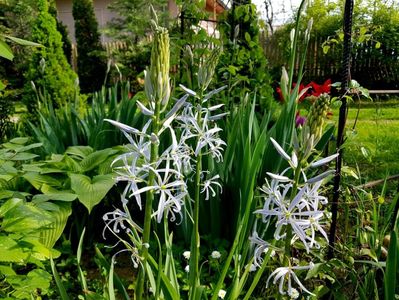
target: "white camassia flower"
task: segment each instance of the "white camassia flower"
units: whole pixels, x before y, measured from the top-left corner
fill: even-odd
[[[220,191],[222,191],[222,186],[217,180],[221,177],[218,175],[216,175],[211,178],[204,181],[201,185],[202,186],[201,193],[205,193],[205,200],[209,200],[211,194],[212,197],[215,197],[216,195],[215,187],[219,187]]]
[[[185,269],[184,269],[186,273],[189,273],[189,265],[186,265]]]
[[[222,289],[220,291],[219,289],[218,296],[219,298],[224,299],[226,295],[226,291]]]
[[[173,217],[172,218],[174,221],[174,213],[181,214],[181,209],[183,202],[183,198],[187,193],[185,189],[186,185],[184,181],[180,178],[182,177],[180,173],[175,170],[170,168],[169,159],[166,162],[166,167],[163,169],[155,169],[149,166],[149,168],[155,175],[156,180],[154,185],[146,186],[135,191],[132,195],[135,196],[141,194],[150,190],[153,190],[155,194],[159,194],[158,210],[155,213],[157,217],[158,224],[161,221],[164,214],[172,213]],[[163,173],[163,176],[159,175]]]
[[[292,278],[299,288],[309,294],[314,296],[315,295],[305,288],[305,287],[300,281],[296,274],[295,274],[294,270],[307,270],[313,268],[313,264],[311,263],[307,266],[298,266],[280,267],[273,271],[267,280],[266,287],[268,287],[270,281],[274,276],[273,284],[279,283],[279,293],[283,295],[287,294],[290,295],[294,294],[292,283]],[[287,282],[287,289],[284,289],[284,283],[285,279]]]

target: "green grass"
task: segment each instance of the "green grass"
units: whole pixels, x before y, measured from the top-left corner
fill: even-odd
[[[344,157],[345,164],[351,167],[359,169],[362,183],[374,180],[383,179],[387,175],[395,175],[399,173],[399,100],[390,100],[381,102],[377,101],[361,105],[355,128],[353,128],[358,110],[358,108],[352,105],[349,109]],[[337,120],[338,116],[337,109],[334,113],[334,119]]]

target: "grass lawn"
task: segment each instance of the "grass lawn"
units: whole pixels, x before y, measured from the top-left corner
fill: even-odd
[[[355,128],[353,128],[358,110],[357,106],[351,106],[349,110],[347,126],[347,137],[344,156],[345,164],[359,170],[362,183],[374,180],[383,179],[387,175],[395,175],[399,173],[399,100],[380,101],[376,100],[374,102],[362,104],[359,113]],[[338,119],[338,110],[334,110],[334,119]]]

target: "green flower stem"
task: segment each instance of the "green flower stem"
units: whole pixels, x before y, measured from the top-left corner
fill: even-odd
[[[194,299],[195,295],[196,288],[199,283],[199,250],[200,246],[199,223],[200,195],[200,189],[202,165],[202,155],[200,151],[196,159],[195,189],[194,201],[193,224],[192,237],[191,241],[189,273],[190,275],[189,279],[190,287],[190,299]],[[199,110],[197,119],[198,125],[201,126],[201,113]],[[202,92],[200,96],[200,99],[202,99]],[[197,144],[199,141],[198,137]]]
[[[199,267],[198,269],[199,261],[199,250],[200,246],[199,225],[199,218],[200,196],[200,182],[201,178],[200,178],[202,167],[202,157],[201,153],[197,156],[196,165],[195,190],[193,218],[194,222],[193,227],[191,245],[191,252],[190,267],[189,271],[190,275],[190,298],[193,299],[195,292],[197,284],[199,284]]]
[[[147,262],[148,256],[148,248],[150,240],[151,226],[151,221],[152,209],[154,198],[154,193],[152,189],[146,193],[145,215],[144,220],[144,224],[142,244],[140,256],[142,260],[143,267],[140,272],[137,280],[136,289],[136,299],[141,300],[143,295],[144,286],[145,278],[145,270]],[[157,137],[159,132],[160,126],[160,101],[156,101],[154,118],[152,126],[152,131]],[[154,164],[158,159],[158,144],[154,143],[151,143],[150,156],[150,164]],[[153,185],[155,180],[155,173],[151,171],[148,178],[148,185]]]

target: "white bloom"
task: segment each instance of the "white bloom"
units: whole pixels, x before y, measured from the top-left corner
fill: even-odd
[[[219,259],[221,257],[221,253],[218,251],[214,251],[211,253],[211,257],[214,259]]]
[[[189,265],[186,265],[185,269],[184,269],[186,273],[189,273]]]
[[[267,251],[270,245],[270,244],[263,240],[259,237],[256,231],[254,233],[253,231],[253,236],[249,238],[249,239],[254,246],[255,246],[254,257],[254,264],[256,267],[260,267],[263,261],[262,255]]]
[[[183,253],[183,257],[187,260],[191,259],[190,258],[190,254],[191,255],[190,251],[184,251]]]
[[[287,294],[291,295],[294,293],[292,285],[292,278],[301,289],[309,294],[314,296],[314,294],[307,290],[304,286],[299,280],[294,271],[295,270],[302,270],[311,269],[313,266],[312,262],[309,266],[298,266],[280,267],[273,271],[267,280],[266,285],[268,287],[270,279],[274,277],[273,284],[279,283],[279,293],[283,295]],[[284,282],[286,278],[287,282],[287,288],[285,292],[284,286]]]
[[[226,291],[222,289],[220,291],[219,289],[218,296],[219,298],[224,299],[225,295],[226,295]]]
[[[253,272],[257,270],[257,267],[253,264],[251,264],[250,267],[249,272]]]
[[[205,191],[205,200],[209,200],[210,194],[211,192],[211,196],[214,197],[216,196],[215,186],[219,187],[220,190],[222,190],[222,188],[221,184],[216,180],[220,178],[220,176],[218,175],[216,175],[211,178],[207,180],[206,179],[202,185],[201,193],[204,193]],[[214,187],[211,186],[214,185]]]
[[[154,185],[144,187],[137,190],[132,194],[135,196],[141,194],[150,190],[159,195],[158,210],[154,213],[156,214],[158,223],[161,221],[164,214],[168,215],[170,212],[172,215],[171,221],[175,221],[175,213],[181,214],[181,208],[183,204],[183,197],[187,194],[186,190],[186,186],[185,182],[181,178],[181,174],[175,170],[169,168],[169,158],[166,162],[166,167],[163,169],[156,169],[149,167],[150,170],[154,173],[156,177],[156,181]],[[159,175],[163,173],[163,176]]]

